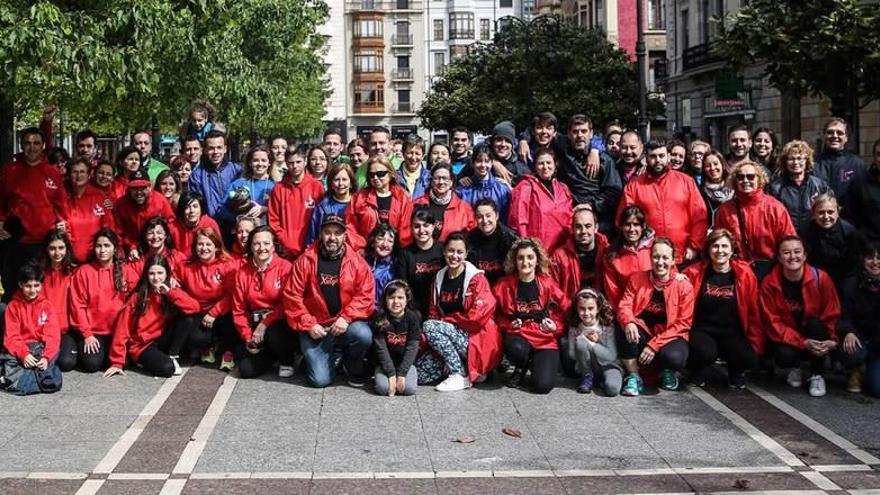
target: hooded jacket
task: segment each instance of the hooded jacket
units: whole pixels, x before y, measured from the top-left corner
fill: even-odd
[[[775,178],[767,187],[766,192],[780,201],[785,207],[788,212],[797,233],[803,235],[812,218],[811,208],[816,197],[830,190],[829,186],[824,180],[809,173],[805,175],[803,182],[799,185],[795,184],[789,177],[787,173],[783,173]]]
[[[401,165],[400,169],[397,170],[398,184],[406,190],[412,200],[415,200],[420,198],[427,194],[430,189],[431,179],[431,172],[427,166],[421,165],[419,173],[412,190],[408,190],[406,177],[404,173],[405,169],[405,165]]]
[[[722,204],[716,212],[714,227],[728,229],[736,239],[739,253],[744,261],[773,260],[776,256],[776,247],[783,237],[796,235],[790,216],[781,202],[759,190],[746,196],[738,191],[733,199]],[[740,218],[745,222],[745,226],[741,225]]]
[[[174,218],[169,225],[176,250],[182,253],[185,257],[189,258],[192,254],[192,247],[195,240],[195,232],[201,229],[211,229],[217,234],[218,238],[222,239],[221,231],[215,220],[207,215],[203,214],[199,219],[196,225],[191,228],[178,218]]]
[[[859,250],[864,238],[860,232],[851,224],[843,219],[839,219],[830,229],[823,229],[814,222],[810,222],[803,234],[803,238],[810,264],[828,273],[839,289],[844,278],[857,276],[861,266]]]
[[[20,219],[24,232],[20,241],[26,243],[41,243],[49,231],[55,228],[56,223],[68,220],[68,210],[63,185],[63,180],[58,169],[49,164],[44,157],[34,166],[21,162],[11,162],[0,168],[0,222],[5,222],[10,216]]]
[[[347,247],[343,255],[339,271],[338,282],[340,309],[339,315],[330,315],[318,278],[318,252],[319,246],[315,245],[307,250],[293,265],[289,282],[283,292],[283,310],[288,324],[294,331],[309,332],[315,324],[329,327],[339,316],[350,323],[355,321],[368,319],[374,311],[375,297],[375,284],[371,268],[362,257],[353,250]]]
[[[804,338],[800,332],[800,323],[795,321],[786,299],[782,286],[783,270],[778,264],[763,281],[761,285],[760,302],[768,338],[772,341],[799,349],[805,349]],[[817,318],[824,324],[831,340],[838,341],[836,330],[841,316],[841,307],[833,281],[826,273],[805,263],[802,284],[802,291],[804,307],[804,320]]]
[[[473,209],[477,201],[486,198],[493,200],[495,202],[499,217],[499,221],[505,221],[508,219],[511,196],[511,189],[507,184],[498,180],[490,173],[486,179],[478,179],[474,176],[471,177],[471,185],[466,187],[464,186],[458,186],[455,190],[459,197]]]
[[[87,260],[91,252],[95,234],[103,228],[115,229],[115,219],[112,211],[105,209],[104,205],[105,197],[104,193],[90,185],[87,185],[83,195],[77,198],[70,194],[66,195],[67,207],[69,215],[68,220],[68,227],[69,235],[73,249],[73,258],[80,262]]]
[[[252,337],[251,319],[254,312],[264,310],[268,312],[261,321],[267,328],[283,318],[282,303],[282,290],[288,282],[292,268],[290,262],[276,255],[272,257],[265,269],[259,271],[250,259],[242,266],[236,274],[232,296],[232,306],[233,322],[243,342],[249,342]]]
[[[133,249],[138,247],[143,227],[147,221],[157,216],[166,219],[170,224],[174,218],[174,214],[167,199],[157,191],[150,189],[144,205],[137,205],[128,195],[118,198],[114,205],[114,215],[119,234],[126,253]]]
[[[654,284],[651,279],[651,270],[633,274],[618,305],[616,313],[619,324],[623,327],[630,323],[634,323],[642,330],[651,336],[646,345],[657,353],[667,344],[677,338],[681,338],[687,341],[692,323],[695,300],[695,295],[693,287],[689,280],[677,280],[674,272],[670,275],[673,279],[664,290],[665,305],[667,320],[666,325],[658,325],[653,328],[648,328],[643,320],[638,317],[650,304],[654,288]]]
[[[523,321],[519,328],[513,328],[512,323],[517,317],[517,292],[518,278],[516,274],[509,274],[498,281],[493,291],[497,302],[496,318],[499,329],[504,335],[517,335],[523,338],[535,349],[559,349],[558,339],[566,330],[564,323],[564,314],[570,303],[570,299],[549,275],[543,274],[538,275],[535,279],[538,287],[540,306],[547,312],[547,317],[554,321],[557,330],[550,332],[542,331],[540,322],[531,320]]]
[[[219,316],[230,312],[232,302],[231,298],[234,288],[237,266],[232,258],[226,257],[222,258],[216,258],[209,263],[205,263],[197,259],[185,262],[179,265],[175,274],[184,290],[198,302],[200,307],[199,311],[215,318]]]
[[[347,225],[356,232],[364,244],[359,246],[356,239],[350,237],[349,242],[356,250],[363,249],[370,232],[380,223],[376,190],[370,189],[361,189],[353,196],[351,203],[345,214],[345,220]],[[410,223],[413,209],[412,202],[402,187],[392,185],[390,190],[392,198],[389,216],[389,224],[397,230],[400,245],[405,246],[412,242]]]
[[[826,182],[834,192],[841,206],[848,205],[849,194],[852,187],[864,181],[867,169],[861,157],[845,150],[841,151],[826,150],[816,157],[813,174]],[[849,211],[845,208],[842,213],[845,218],[849,218]]]
[[[236,163],[229,161],[225,161],[218,167],[206,164],[206,160],[204,160],[193,169],[188,184],[189,191],[196,193],[204,198],[208,215],[215,218],[226,201],[226,194],[231,183],[241,176],[241,167]]]
[[[43,293],[39,293],[34,300],[28,302],[19,289],[13,297],[6,309],[5,316],[5,330],[3,342],[4,347],[21,363],[30,352],[28,343],[37,342],[44,344],[43,357],[50,363],[57,357],[60,344],[60,332],[57,311]]]
[[[567,298],[572,298],[581,288],[582,276],[578,252],[573,240],[570,236],[567,241],[558,249],[551,254],[551,273],[553,278]],[[593,287],[601,290],[604,279],[604,267],[609,245],[607,238],[598,231],[595,236],[595,269],[593,275]]]
[[[467,232],[474,228],[476,224],[473,211],[468,203],[459,198],[455,192],[450,192],[451,199],[445,210],[442,220],[437,218],[440,229],[439,242],[444,242],[449,235],[454,232]],[[426,194],[413,202],[413,210],[420,206],[430,206],[430,194]]]
[[[428,318],[447,322],[468,333],[467,369],[469,380],[474,381],[486,374],[497,366],[501,361],[503,352],[502,337],[494,319],[496,302],[484,273],[465,260],[464,285],[465,289],[463,305],[465,311],[445,315],[437,302],[448,267],[444,267],[436,274],[430,297]]]
[[[623,246],[606,260],[603,267],[604,273],[603,277],[605,294],[612,307],[617,307],[630,278],[634,273],[647,271],[651,269],[651,250],[653,246],[654,238],[653,231],[649,231],[638,243],[634,248]]]
[[[547,252],[551,252],[564,242],[570,228],[572,216],[572,196],[567,186],[555,179],[552,180],[554,191],[552,196],[537,177],[527,176],[513,190],[510,215],[508,225],[522,237],[535,237],[539,239]]]
[[[70,326],[69,308],[70,292],[73,277],[73,273],[67,273],[63,270],[57,270],[47,266],[44,276],[42,292],[53,307],[58,317],[58,323],[61,334],[66,334]]]
[[[309,173],[304,173],[302,180],[298,185],[286,180],[277,184],[270,194],[268,206],[268,224],[276,234],[281,244],[285,248],[287,259],[294,259],[304,251],[311,217],[317,205],[324,198],[324,189],[320,181],[314,178]]]
[[[108,336],[112,335],[116,327],[116,321],[125,301],[128,292],[134,288],[139,275],[127,264],[121,265],[123,290],[117,291],[114,282],[114,264],[104,267],[100,266],[96,261],[79,267],[73,275],[70,293],[70,323],[85,339],[94,335]]]

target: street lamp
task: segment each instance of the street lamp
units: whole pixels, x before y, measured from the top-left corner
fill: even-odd
[[[648,124],[647,109],[646,67],[646,50],[643,27],[644,23],[644,0],[636,0],[637,14],[637,40],[635,49],[637,62],[638,89],[639,99],[638,132],[643,142],[647,142],[647,128]]]

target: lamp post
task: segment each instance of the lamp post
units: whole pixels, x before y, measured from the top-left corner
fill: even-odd
[[[638,132],[643,142],[647,142],[647,128],[648,124],[647,109],[646,67],[646,48],[644,38],[644,0],[636,0],[637,14],[637,40],[635,49],[637,65],[638,88],[639,102],[638,127]]]

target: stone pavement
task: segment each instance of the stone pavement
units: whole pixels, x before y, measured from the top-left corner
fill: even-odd
[[[720,387],[660,393],[634,398],[578,395],[568,381],[545,397],[490,384],[465,392],[441,394],[422,386],[415,397],[376,397],[371,391],[340,384],[320,391],[306,387],[300,376],[288,381],[272,377],[243,381],[214,370],[194,366],[182,376],[162,381],[130,371],[127,376],[104,379],[99,375],[67,374],[61,394],[23,398],[0,395],[0,493],[158,494],[201,493],[540,493],[880,493],[880,401],[844,392],[842,383],[829,383],[830,395],[819,400],[787,387],[781,379],[759,382],[743,392]],[[506,427],[522,433],[520,439],[502,432]]]

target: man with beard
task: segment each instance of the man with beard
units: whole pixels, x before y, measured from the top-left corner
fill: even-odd
[[[460,175],[464,169],[468,167],[471,163],[471,144],[470,133],[468,129],[464,127],[457,127],[452,129],[451,136],[452,145],[451,148],[452,155],[451,157],[453,173],[456,177]]]
[[[141,166],[146,168],[151,182],[155,183],[156,179],[161,172],[170,168],[167,165],[152,157],[152,133],[148,130],[142,130],[135,133],[132,137],[133,144],[139,151],[141,158]]]
[[[474,212],[477,226],[468,233],[468,247],[467,260],[479,269],[483,271],[491,286],[505,274],[503,265],[509,250],[518,237],[514,231],[499,222],[498,207],[492,199],[484,198],[477,201],[474,206]]]
[[[668,163],[668,153],[664,142],[652,141],[647,144],[647,172],[626,185],[618,211],[618,224],[623,210],[630,205],[637,205],[645,212],[648,224],[655,232],[658,237],[667,237],[671,239],[675,248],[676,263],[680,264],[684,260],[690,261],[696,259],[703,245],[707,232],[708,216],[705,204],[693,179],[687,175],[669,168]]]
[[[143,227],[149,219],[159,216],[164,218],[169,222],[174,218],[174,214],[167,199],[160,193],[152,188],[147,171],[143,167],[131,173],[127,186],[127,190],[125,195],[116,200],[113,210],[116,224],[125,253],[131,258],[135,257],[141,234]]]
[[[643,174],[645,170],[645,166],[642,160],[643,144],[641,138],[637,132],[633,131],[627,131],[621,136],[620,145],[620,157],[615,165],[622,183],[625,186],[633,179]]]
[[[862,183],[866,177],[866,167],[861,157],[847,150],[849,128],[845,120],[838,118],[833,118],[825,125],[824,132],[823,151],[815,160],[814,175],[826,181],[834,192],[839,204],[843,207],[841,214],[845,219],[851,219],[854,212],[849,200],[850,189],[853,185]]]
[[[729,152],[726,158],[730,171],[740,163],[750,159],[749,154],[752,147],[752,143],[751,134],[748,127],[744,125],[738,125],[731,128],[728,132],[728,140]]]
[[[367,320],[374,310],[375,286],[371,269],[364,259],[352,249],[346,247],[346,226],[343,218],[337,215],[326,215],[322,222],[318,242],[304,253],[294,264],[289,281],[283,292],[283,306],[288,325],[299,333],[300,348],[303,354],[306,374],[311,387],[324,388],[332,383],[335,371],[335,354],[338,349],[342,353],[349,383],[354,386],[362,385],[365,379],[364,359],[372,341],[372,332]]]
[[[572,219],[572,232],[569,241],[551,255],[551,274],[559,286],[568,297],[573,297],[579,290],[590,287],[601,290],[605,254],[609,244],[606,236],[597,231],[597,216],[589,204],[575,206]]]

